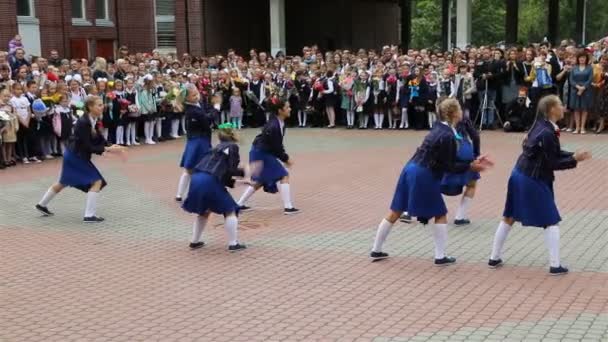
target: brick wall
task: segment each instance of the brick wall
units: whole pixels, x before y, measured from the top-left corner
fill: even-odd
[[[8,43],[14,36],[18,32],[17,21],[16,13],[17,13],[16,5],[16,1],[0,1],[0,18],[3,18],[0,21],[0,51],[8,51]]]
[[[205,0],[176,0],[175,5],[176,6],[175,11],[176,47],[179,55],[180,55],[187,51],[194,55],[201,55],[204,53],[203,30],[203,15]],[[188,14],[186,18],[186,13]]]
[[[156,47],[155,28],[155,12],[153,0],[118,0],[119,7],[118,10],[118,21],[119,25],[120,45],[128,45],[130,52],[150,52]]]

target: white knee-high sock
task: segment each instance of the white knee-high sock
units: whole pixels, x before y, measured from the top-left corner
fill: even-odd
[[[225,230],[228,236],[228,242],[229,246],[237,245],[238,241],[238,235],[237,231],[238,225],[238,220],[236,216],[232,215],[225,218]]]
[[[240,129],[238,130],[242,129],[242,117],[238,117],[240,118],[237,118],[237,129]]]
[[[107,141],[109,133],[109,129],[107,128],[103,128],[102,133],[103,136],[106,141]]]
[[[151,139],[150,136],[150,130],[151,122],[149,121],[145,121],[144,124],[144,130],[145,142],[148,143],[149,143]]]
[[[364,128],[367,128],[369,123],[369,115],[365,115],[364,120]]]
[[[389,128],[392,128],[393,126],[393,119],[391,114],[389,110],[388,118],[389,124]]]
[[[303,124],[302,123],[303,116],[302,118],[303,114],[303,111],[299,110],[301,111],[298,111],[298,124],[300,128]]]
[[[374,114],[374,122],[376,130],[378,127],[379,129],[379,114],[375,113],[377,114]]]
[[[408,118],[407,108],[402,108],[401,113],[401,121],[400,128],[407,128],[409,127]]]
[[[187,133],[186,128],[186,123],[185,116],[182,116],[180,120],[181,124],[181,126],[183,134],[186,134]]]
[[[191,176],[188,172],[184,172],[180,178],[177,192],[176,197],[183,198],[186,193],[187,190],[191,180]]]
[[[46,207],[50,202],[57,194],[53,189],[52,187],[50,188],[49,188],[42,198],[38,204],[41,206]]]
[[[559,226],[555,225],[554,226],[550,226],[545,229],[544,234],[544,238],[546,246],[549,252],[550,267],[558,267],[561,265],[560,260],[560,233]]]
[[[496,231],[493,243],[492,252],[490,258],[492,260],[498,260],[502,258],[503,251],[505,242],[512,227],[503,221],[501,221]]]
[[[268,113],[265,113],[266,121],[267,123],[269,121],[270,117],[270,113],[266,112]]]
[[[383,128],[384,116],[386,115],[382,114],[379,114],[379,128]]]
[[[136,139],[137,137],[137,126],[134,122],[131,127],[131,138],[132,144],[138,145],[139,144]]]
[[[384,218],[379,225],[377,231],[372,250],[372,252],[382,252],[382,247],[390,232],[392,228],[393,224]]]
[[[471,197],[466,197],[468,196],[463,195],[461,199],[461,200],[460,204],[456,213],[455,219],[458,220],[466,219],[467,217],[468,208],[472,199]]]
[[[254,187],[252,186],[248,186],[244,193],[243,193],[241,197],[237,203],[239,206],[243,206],[255,192],[256,191]]]
[[[303,114],[303,126],[306,126],[307,124],[307,117],[308,115],[305,111]]]
[[[435,223],[434,226],[433,235],[435,250],[435,259],[443,259],[446,255],[446,249],[448,237],[447,224],[439,224]]]
[[[84,217],[92,217],[96,216],[96,210],[97,200],[99,196],[99,192],[93,192],[89,191],[87,194]]]
[[[293,208],[292,201],[291,202],[290,184],[288,183],[284,183],[279,185],[279,187],[282,199],[284,206],[285,209],[289,209]]]
[[[192,237],[191,242],[194,243],[198,243],[204,230],[208,220],[208,218],[204,216],[200,215],[196,217],[196,218],[193,225]]]
[[[116,129],[116,143],[119,144],[124,144],[124,127],[122,126],[118,126]]]

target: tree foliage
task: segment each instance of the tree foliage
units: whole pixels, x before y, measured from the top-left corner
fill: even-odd
[[[505,21],[506,9],[504,0],[472,0],[472,43],[476,45],[493,44],[505,40]],[[415,0],[412,6],[412,46],[416,48],[441,46],[441,0]],[[519,9],[518,37],[520,43],[538,42],[548,35],[547,0],[520,0]],[[587,0],[586,43],[608,36],[608,0]],[[560,0],[559,25],[559,35],[560,39],[572,38],[579,43],[581,37],[576,37],[576,0]],[[451,28],[455,29],[455,19]],[[456,0],[452,0],[454,8]],[[455,15],[455,7],[452,14]]]

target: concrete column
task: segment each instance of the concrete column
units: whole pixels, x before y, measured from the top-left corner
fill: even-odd
[[[278,51],[286,52],[286,40],[285,11],[285,0],[270,0],[270,26],[271,48],[271,53],[274,57]]]
[[[505,38],[507,44],[513,44],[517,43],[518,37],[518,24],[519,4],[519,0],[506,0],[505,6],[506,6],[505,30],[506,34],[506,40]]]
[[[463,48],[471,43],[471,0],[456,0],[456,47]]]
[[[400,0],[401,14],[401,25],[400,27],[401,31],[400,35],[401,45],[402,49],[406,50],[409,49],[411,41],[411,16],[412,12],[411,5],[412,7],[411,0]]]

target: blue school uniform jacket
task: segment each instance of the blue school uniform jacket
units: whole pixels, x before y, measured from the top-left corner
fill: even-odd
[[[253,146],[255,148],[271,154],[283,162],[288,162],[289,157],[285,150],[283,143],[283,138],[285,131],[285,126],[281,127],[279,120],[276,116],[272,116],[263,128],[261,133],[254,139]]]
[[[244,177],[244,170],[238,167],[240,163],[239,148],[235,142],[221,142],[206,154],[201,161],[196,167],[196,171],[205,172],[217,178],[224,186],[233,187],[235,182],[233,177]]]
[[[197,138],[204,137],[210,140],[212,132],[211,129],[211,124],[212,120],[209,116],[208,112],[204,110],[202,106],[198,105],[190,104],[185,104],[185,117],[187,134],[187,138]]]
[[[410,161],[415,163],[423,167],[429,168],[437,178],[442,177],[444,173],[461,173],[467,171],[470,167],[470,163],[457,160],[457,143],[454,130],[448,125],[440,122],[433,126],[431,131],[425,138],[421,146],[419,147]]]
[[[101,134],[93,124],[88,114],[85,114],[78,119],[74,128],[74,133],[70,140],[69,147],[70,151],[74,153],[79,157],[85,160],[90,160],[92,154],[96,154],[100,155],[105,151],[106,141]]]
[[[523,151],[516,163],[516,168],[521,172],[530,177],[550,182],[554,181],[554,171],[575,168],[578,162],[574,159],[573,153],[561,150],[560,144],[558,136],[558,132],[552,123],[545,119],[537,121],[530,131],[523,144]]]

